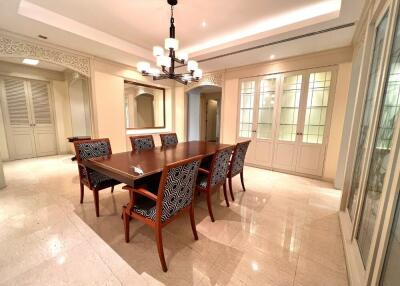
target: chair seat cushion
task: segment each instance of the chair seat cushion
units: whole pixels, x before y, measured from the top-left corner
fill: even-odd
[[[154,221],[156,216],[156,202],[141,195],[137,194],[136,196],[136,200],[135,205],[132,211],[138,214],[142,215],[142,216]]]
[[[197,181],[196,182],[196,186],[201,189],[206,189],[207,187],[208,180],[208,176],[207,175],[202,173],[198,173]]]
[[[92,170],[89,169],[89,174],[91,182],[94,188],[98,190],[106,188],[119,184],[120,182],[117,181],[103,174],[96,171]]]

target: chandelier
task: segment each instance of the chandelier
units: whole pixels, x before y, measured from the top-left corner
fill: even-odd
[[[166,0],[171,7],[170,30],[169,38],[166,38],[164,46],[168,55],[166,55],[163,47],[159,46],[153,46],[153,54],[156,58],[156,63],[159,68],[152,68],[148,62],[139,62],[137,65],[137,70],[142,73],[143,76],[152,76],[153,80],[172,79],[186,85],[190,82],[197,82],[202,76],[202,70],[198,68],[198,63],[193,60],[188,60],[188,54],[184,52],[179,52],[179,42],[175,37],[175,29],[173,11],[174,6],[177,5],[178,0]],[[187,73],[175,73],[175,63],[186,64],[187,66]]]

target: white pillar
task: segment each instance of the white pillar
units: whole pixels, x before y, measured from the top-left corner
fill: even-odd
[[[3,165],[1,159],[0,162],[0,189],[4,188],[6,186],[5,181],[5,179],[3,169]]]

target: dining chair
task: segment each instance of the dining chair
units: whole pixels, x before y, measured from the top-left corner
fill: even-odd
[[[99,191],[107,188],[111,187],[111,192],[115,191],[114,190],[114,186],[121,183],[111,178],[87,167],[83,163],[83,161],[92,158],[106,156],[112,154],[112,151],[109,139],[107,138],[102,139],[98,139],[75,141],[74,146],[76,154],[80,183],[80,203],[83,204],[84,194],[84,186],[87,186],[93,192],[95,208],[96,212],[96,216],[99,217]]]
[[[160,136],[161,142],[163,147],[173,146],[178,144],[178,140],[177,135],[176,133],[168,133],[164,134],[160,134]]]
[[[152,135],[145,135],[141,136],[131,136],[129,137],[131,142],[132,149],[133,151],[148,150],[155,148],[154,140]]]
[[[143,222],[154,229],[160,261],[164,272],[168,271],[164,255],[162,237],[162,228],[174,220],[181,214],[185,212],[189,212],[192,231],[195,239],[198,240],[194,216],[194,212],[193,201],[196,179],[201,160],[201,156],[198,156],[167,165],[163,169],[157,193],[153,190],[142,188],[134,188],[127,186],[122,188],[129,190],[131,200],[127,205],[123,207],[123,213],[125,233],[125,241],[129,243],[129,219],[133,218]]]
[[[229,162],[233,152],[234,146],[230,146],[219,150],[214,154],[209,169],[199,168],[199,174],[197,179],[196,188],[197,192],[205,192],[207,195],[207,204],[210,217],[212,222],[215,222],[212,210],[211,197],[213,191],[219,190],[222,185],[225,201],[228,208],[229,206],[229,202],[227,197],[226,184],[226,180],[229,169]]]
[[[242,185],[243,191],[246,191],[244,183],[244,179],[243,174],[244,164],[246,153],[250,144],[251,140],[250,140],[242,142],[238,143],[237,143],[234,149],[233,154],[231,159],[228,173],[227,178],[228,178],[230,194],[233,202],[234,198],[232,186],[232,178],[239,174],[240,174],[241,183]]]

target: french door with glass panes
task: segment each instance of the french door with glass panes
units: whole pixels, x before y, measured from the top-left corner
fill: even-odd
[[[280,76],[275,75],[258,78],[254,78],[243,80],[240,87],[241,99],[240,106],[239,141],[242,141],[251,139],[252,143],[250,144],[246,158],[247,163],[269,168],[272,168],[272,158],[275,134],[276,103],[277,93],[280,81]]]
[[[249,149],[246,162],[262,167],[269,167],[273,169],[299,173],[316,176],[322,176],[329,129],[329,122],[333,100],[334,80],[334,68],[318,69],[242,80],[240,86],[240,93],[241,97],[240,104],[239,140],[252,139]]]
[[[333,99],[333,69],[322,69],[318,70],[311,70],[283,75],[281,90],[281,95],[279,99],[278,125],[273,164],[274,168],[312,175],[318,176],[322,176],[328,136],[331,110]]]

